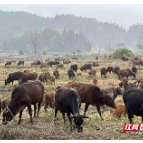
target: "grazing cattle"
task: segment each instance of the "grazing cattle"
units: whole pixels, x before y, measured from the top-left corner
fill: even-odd
[[[81,73],[78,73],[75,75],[80,76],[81,76]]]
[[[72,69],[69,69],[67,72],[69,79],[69,81],[72,77],[72,80],[75,76],[75,74]]]
[[[134,73],[129,69],[123,69],[119,71],[119,76],[118,74],[119,78],[120,79],[124,77],[128,77],[127,78],[130,76],[134,76],[134,79],[136,77],[135,73]]]
[[[48,78],[50,75],[50,73],[49,72],[46,72],[42,73],[39,77],[39,79],[40,81],[45,83],[46,82],[47,83],[48,82]]]
[[[44,87],[42,83],[38,81],[35,81],[35,82],[24,84],[14,89],[11,96],[11,100],[8,106],[4,112],[3,113],[3,124],[7,124],[7,121],[11,122],[10,121],[13,119],[16,114],[20,112],[19,121],[18,123],[20,124],[21,122],[22,113],[25,108],[28,107],[29,115],[30,115],[30,119],[31,123],[33,123],[32,116],[32,110],[31,105],[34,105],[34,117],[36,117],[36,104],[38,104],[38,108],[37,117],[38,117],[41,104],[43,101]]]
[[[41,65],[41,62],[39,61],[34,61],[31,63],[31,67],[33,65],[34,66]]]
[[[111,66],[107,67],[107,73],[108,71],[111,75],[111,72],[113,72],[113,67],[109,67]]]
[[[54,70],[53,74],[57,80],[59,78],[60,76],[60,75],[58,71],[59,70]]]
[[[5,65],[5,66],[13,64],[12,63],[12,61],[7,61]]]
[[[6,100],[0,100],[0,114],[1,116],[1,111],[5,109],[5,107],[6,109],[9,103],[9,101],[5,99]]]
[[[126,107],[127,112],[129,121],[130,121],[131,124],[132,122],[133,115],[140,116],[142,117],[142,123],[143,121],[143,89],[131,88],[133,89],[130,89],[124,92],[123,97],[124,102]]]
[[[58,64],[56,67],[56,69],[64,69],[64,64]]]
[[[127,61],[130,60],[126,57],[122,56],[121,58],[123,61]]]
[[[49,66],[53,67],[51,66],[56,65],[60,64],[60,62],[54,61],[49,61]]]
[[[76,82],[70,82],[65,86],[70,87],[74,88],[77,91],[81,98],[81,102],[84,103],[86,103],[85,107],[85,111],[84,115],[86,115],[86,111],[87,111],[89,105],[92,104],[90,105],[95,105],[100,116],[103,121],[103,118],[101,114],[100,107],[101,106],[105,105],[104,104],[114,108],[116,108],[114,101],[109,95],[103,93],[98,86],[93,85],[89,84],[85,84]]]
[[[96,85],[97,85],[97,82],[99,82],[95,79],[93,79],[93,84]]]
[[[72,57],[73,60],[78,60],[78,58],[76,57]]]
[[[140,65],[143,65],[143,61],[141,60],[134,60],[133,62],[133,66],[134,66],[138,65],[139,67],[140,70]]]
[[[55,121],[56,119],[56,118],[58,110],[60,110],[62,114],[64,122],[64,125],[66,121],[65,118],[65,114],[66,112],[70,123],[71,130],[72,128],[72,119],[74,119],[74,122],[78,131],[82,131],[83,129],[82,130],[82,125],[84,121],[84,120],[82,119],[86,117],[82,115],[80,115],[80,110],[79,110],[81,106],[81,100],[79,94],[72,88],[70,88],[62,86],[60,87],[55,88],[57,89],[55,97]],[[73,116],[71,117],[70,115],[72,114]]]
[[[45,104],[44,109],[46,113],[47,111],[48,106],[51,106],[49,107],[54,108],[55,98],[55,97],[54,93],[50,92],[51,91],[46,91],[44,95],[44,100]]]
[[[116,66],[117,67],[113,68],[113,73],[114,73],[118,75],[120,70],[120,67]]]
[[[92,70],[88,73],[91,77],[91,75],[94,76],[96,75],[96,71],[94,70]]]
[[[125,83],[123,83],[123,80],[119,85],[120,87],[124,87],[124,90],[127,90],[133,88],[138,88],[140,81],[139,79],[138,81],[137,81],[133,83],[128,83],[128,81]]]
[[[100,73],[101,71],[101,78],[102,76],[103,74],[106,79],[107,69],[106,68],[101,68]]]
[[[93,63],[92,66],[96,67],[101,66],[97,63]]]
[[[10,73],[7,79],[5,79],[5,87],[8,83],[9,85],[11,81],[13,86],[13,82],[16,80],[20,80],[24,74],[23,72],[13,72],[15,73]]]
[[[24,61],[19,61],[17,64],[17,66],[22,65],[24,66]]]
[[[36,62],[36,66],[39,65],[41,65],[41,62],[39,60]]]
[[[110,87],[108,88],[102,89],[100,90],[106,94],[111,95],[111,96],[113,99],[114,101],[118,95],[122,94],[120,87],[114,88],[116,87]]]
[[[49,63],[47,62],[41,62],[41,64],[40,68],[46,67],[44,68],[48,67]]]
[[[63,60],[63,64],[68,64],[72,62],[68,60]]]
[[[85,70],[86,71],[88,69],[92,70],[92,65],[90,64],[84,64],[80,69],[81,71]]]
[[[20,80],[20,82],[25,83],[23,82],[28,82],[28,80],[36,80],[38,76],[39,75],[35,72],[31,73],[24,73]]]
[[[137,68],[133,66],[132,68],[132,72],[137,73]]]
[[[116,104],[116,109],[110,107],[110,114],[112,114],[117,117],[120,118],[122,117],[120,116],[126,116],[127,113],[125,105],[121,104]]]
[[[78,68],[77,64],[73,65],[71,65],[70,68],[71,69],[76,72],[77,72]]]

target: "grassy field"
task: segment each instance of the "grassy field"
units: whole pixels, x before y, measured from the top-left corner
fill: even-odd
[[[56,124],[53,123],[54,117],[54,109],[49,108],[47,113],[45,113],[43,107],[41,107],[40,114],[39,118],[34,118],[34,124],[31,125],[29,115],[27,109],[25,109],[22,117],[22,121],[19,126],[18,123],[19,115],[16,115],[15,120],[6,125],[1,124],[0,131],[0,139],[12,140],[15,139],[25,139],[30,140],[28,139],[46,140],[51,139],[49,140],[55,139],[53,140],[62,139],[76,139],[80,140],[84,139],[91,140],[95,139],[102,140],[107,139],[105,140],[116,139],[143,139],[143,135],[133,135],[129,132],[122,132],[124,123],[129,123],[128,117],[123,117],[119,119],[109,114],[109,106],[105,112],[101,108],[104,121],[101,120],[97,112],[96,107],[90,105],[87,114],[89,118],[84,120],[83,129],[83,133],[78,133],[76,130],[70,131],[70,125],[67,119],[66,126],[64,126],[61,113],[59,111],[58,114]],[[100,77],[100,69],[103,67],[113,66],[114,67],[119,65],[121,69],[128,68],[132,69],[132,63],[128,62],[124,62],[116,60],[112,61],[113,60],[105,60],[101,59],[103,60],[98,60],[100,67],[93,67],[96,71],[96,77],[89,77],[88,72],[82,72],[82,75],[78,77],[75,77],[75,81],[91,84],[93,84],[92,80],[95,78],[98,82],[97,84],[100,88],[104,88],[112,86],[117,87],[120,81],[117,76],[117,75],[108,73],[106,79]],[[40,69],[40,66],[34,67],[30,67],[30,62],[26,62],[24,67],[22,66],[17,67],[16,64],[14,64],[8,67],[4,67],[4,63],[0,65],[0,99],[11,99],[11,93],[14,88],[18,86],[18,82],[15,81],[13,86],[9,85],[5,86],[4,81],[8,76],[9,73],[19,71],[23,71],[27,69],[33,72],[37,72],[39,76],[42,72],[47,70],[51,73],[54,71],[55,67],[51,67]],[[81,67],[85,63],[92,63],[94,60],[84,60],[82,61],[74,61],[70,64],[65,66],[64,70],[59,69],[60,75],[60,79],[56,80],[55,85],[44,84],[45,88],[45,91],[53,91],[58,86],[64,85],[70,81],[67,75],[67,71],[71,64],[78,64],[78,67]],[[143,79],[143,70],[139,70],[136,79]],[[116,98],[115,103],[123,103],[122,94]],[[141,117],[135,117],[133,121],[135,123],[141,123]],[[82,104],[81,113],[83,113],[84,108],[84,104]],[[130,77],[130,82],[134,82],[133,77]],[[0,116],[0,121],[2,124],[2,116]],[[81,72],[79,69],[77,72]]]

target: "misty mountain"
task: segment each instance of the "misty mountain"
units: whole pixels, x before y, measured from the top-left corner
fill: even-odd
[[[115,45],[120,44],[118,43],[123,43],[129,46],[135,45],[135,44],[138,40],[138,38],[141,34],[143,32],[143,28],[142,24],[135,24],[129,27],[129,30],[127,30],[122,27],[121,27],[114,23],[102,22],[96,20],[96,19],[80,17],[72,15],[57,15],[53,18],[45,18],[32,14],[23,11],[21,12],[10,12],[0,11],[0,43],[3,49],[4,46],[11,41],[12,41],[18,37],[21,39],[26,31],[35,31],[40,32],[45,30],[46,29],[53,30],[57,32],[61,35],[65,29],[67,32],[72,31],[75,35],[77,34],[81,36],[83,34],[86,40],[83,40],[81,46],[85,41],[89,41],[91,46],[96,47],[103,47],[106,49],[111,48],[109,49],[116,47]],[[82,50],[80,46],[79,44],[78,50]],[[55,47],[51,50],[56,51]],[[12,50],[16,48],[11,46]],[[76,40],[76,38],[72,38],[72,40]],[[19,47],[23,47],[23,45],[19,45]],[[72,41],[72,43],[77,43],[74,41]],[[43,47],[41,44],[39,47]],[[77,50],[77,46],[75,49]],[[68,40],[70,40],[69,37]]]

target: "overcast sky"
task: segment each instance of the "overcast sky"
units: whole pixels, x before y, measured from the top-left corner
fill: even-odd
[[[118,4],[114,5],[108,4],[91,4],[93,5],[87,4],[81,4],[77,5],[69,4],[64,5],[60,4],[37,4],[38,5],[34,4],[22,4],[18,5],[14,4],[10,5],[11,4],[6,5],[0,4],[0,10],[9,11],[24,11],[35,14],[45,17],[53,17],[57,14],[71,14],[79,16],[84,16],[90,18],[96,18],[96,20],[100,21],[104,21],[115,23],[121,25],[126,28],[130,27],[129,26],[138,22],[139,23],[143,23],[143,4],[132,4],[134,5],[129,4],[125,5],[126,4]]]

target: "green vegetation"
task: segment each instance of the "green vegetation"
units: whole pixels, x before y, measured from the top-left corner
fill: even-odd
[[[45,50],[43,50],[43,55],[47,55],[47,51]]]
[[[19,55],[23,55],[25,54],[21,51],[19,51]]]
[[[117,59],[121,59],[122,56],[128,56],[129,57],[133,54],[131,50],[124,48],[119,48],[121,49],[117,49],[112,55],[113,58]]]

